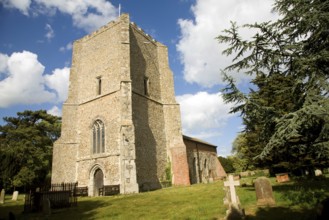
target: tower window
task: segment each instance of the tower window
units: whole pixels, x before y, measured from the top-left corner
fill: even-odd
[[[97,77],[97,95],[101,95],[102,91],[102,81],[101,77]]]
[[[93,125],[93,145],[92,143],[93,149],[93,153],[95,154],[100,153],[104,153],[105,151],[105,128],[103,122],[100,120],[96,120]]]
[[[149,94],[149,79],[150,78],[146,77],[144,79],[144,95],[148,96]]]

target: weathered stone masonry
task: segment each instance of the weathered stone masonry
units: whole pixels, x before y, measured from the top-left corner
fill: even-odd
[[[161,181],[166,181],[166,168],[171,164],[172,180],[173,185],[190,185],[190,176],[186,148],[182,138],[179,107],[175,99],[173,77],[168,62],[168,53],[166,47],[153,39],[133,23],[129,22],[129,15],[123,14],[120,18],[108,24],[97,31],[74,42],[73,53],[68,100],[63,104],[62,131],[60,139],[55,143],[53,153],[53,161],[52,182],[71,182],[78,181],[79,186],[88,186],[90,196],[98,195],[98,185],[120,185],[120,193],[134,193],[140,190],[148,190],[161,188]],[[96,121],[104,127],[95,126]]]

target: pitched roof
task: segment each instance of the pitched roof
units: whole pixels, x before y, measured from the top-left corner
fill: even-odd
[[[212,147],[216,148],[218,147],[212,144],[196,138],[191,137],[184,135],[183,134],[183,139],[185,139],[191,141],[196,142],[207,145]]]

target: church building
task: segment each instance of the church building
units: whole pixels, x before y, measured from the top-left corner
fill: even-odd
[[[100,188],[106,185],[120,185],[120,193],[136,193],[142,191],[162,188],[164,182],[170,181],[173,185],[189,185],[195,183],[209,182],[221,178],[226,174],[217,158],[216,147],[204,141],[182,135],[180,111],[179,105],[175,100],[173,76],[169,66],[167,47],[155,40],[130,20],[128,14],[123,14],[115,21],[109,23],[98,30],[74,42],[68,97],[62,107],[62,126],[61,137],[55,142],[53,150],[52,183],[71,182],[78,182],[79,187],[88,187],[88,196],[97,196]]]

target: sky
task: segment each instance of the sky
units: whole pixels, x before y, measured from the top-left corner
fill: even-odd
[[[228,114],[232,104],[224,103],[221,92],[225,85],[220,72],[231,63],[232,57],[227,57],[221,54],[226,45],[220,45],[215,38],[225,29],[230,28],[230,21],[235,21],[238,25],[275,20],[277,16],[272,10],[274,0],[165,0],[159,1],[150,0],[0,0],[0,124],[4,124],[3,117],[12,117],[25,110],[34,110],[45,109],[51,114],[61,116],[62,103],[67,99],[69,78],[72,55],[72,43],[118,17],[120,13],[128,13],[131,20],[154,38],[168,47],[169,63],[174,75],[176,101],[180,104],[183,134],[202,139],[217,146],[217,153],[221,156],[227,156],[231,154],[232,143],[239,132],[243,130],[242,121],[238,114]],[[247,91],[249,78],[242,73],[230,72],[235,78],[239,87]],[[241,29],[241,35],[247,39],[254,33],[247,29]]]

